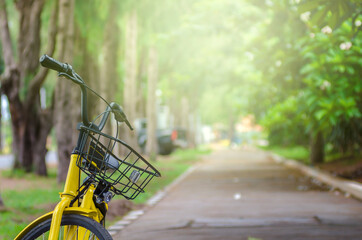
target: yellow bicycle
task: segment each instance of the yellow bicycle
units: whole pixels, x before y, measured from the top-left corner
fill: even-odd
[[[28,225],[15,239],[17,240],[48,239],[52,240],[59,239],[113,239],[104,226],[109,201],[116,195],[121,195],[127,199],[134,199],[143,192],[148,183],[155,177],[161,177],[160,172],[149,163],[131,147],[124,142],[118,139],[118,130],[115,137],[110,136],[101,132],[108,121],[109,114],[113,113],[116,121],[126,123],[129,128],[133,130],[122,109],[119,105],[113,102],[109,104],[100,96],[86,85],[82,78],[73,70],[71,65],[60,62],[44,54],[40,59],[41,66],[58,71],[58,75],[69,79],[80,86],[82,95],[81,108],[82,123],[78,123],[79,138],[70,158],[70,163],[64,189],[60,194],[61,200],[57,205],[54,210],[40,217]],[[107,109],[92,122],[88,122],[87,105],[87,88],[107,103]],[[87,177],[81,180],[82,173]],[[99,119],[99,124],[96,123]]]

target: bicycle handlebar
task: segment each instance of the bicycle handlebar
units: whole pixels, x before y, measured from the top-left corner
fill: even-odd
[[[66,63],[62,63],[52,58],[45,54],[40,58],[40,64],[44,67],[60,72],[62,72],[70,74],[72,73],[72,66]]]
[[[52,58],[45,54],[39,60],[42,66],[59,72],[59,76],[64,76],[68,78],[81,87],[81,113],[83,124],[88,127],[96,127],[100,132],[104,127],[111,111],[113,112],[117,121],[121,122],[125,122],[132,131],[133,129],[128,120],[121,107],[117,103],[113,102],[108,105],[104,114],[98,126],[89,122],[88,120],[87,105],[87,91],[85,83],[79,75],[75,73],[70,64],[60,62]]]

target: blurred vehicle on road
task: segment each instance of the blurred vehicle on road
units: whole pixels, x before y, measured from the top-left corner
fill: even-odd
[[[180,148],[185,148],[188,146],[187,139],[187,133],[185,129],[179,127],[177,128],[171,128],[157,129],[156,134],[158,146],[158,154],[163,155],[168,155],[172,153],[175,149]],[[147,140],[147,119],[137,119],[135,126],[137,134],[137,140],[140,147],[144,154],[146,146]]]

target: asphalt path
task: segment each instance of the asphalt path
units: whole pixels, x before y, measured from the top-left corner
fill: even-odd
[[[292,170],[272,161],[266,153],[254,150],[219,150],[208,156],[186,177],[168,192],[165,197],[113,237],[115,239],[139,240],[143,239],[174,240],[204,240],[279,239],[339,239],[362,239],[362,205],[360,201],[347,196],[342,193],[334,191],[303,175],[296,170]]]

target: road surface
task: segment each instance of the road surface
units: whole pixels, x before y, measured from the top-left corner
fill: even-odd
[[[362,206],[361,202],[352,198],[345,197],[343,193],[339,193],[317,185],[311,180],[294,170],[288,169],[273,162],[266,153],[253,150],[220,150],[208,156],[197,166],[195,170],[174,187],[161,201],[113,237],[115,239],[141,240],[145,239],[170,240],[204,240],[279,239],[319,239],[362,239]]]

